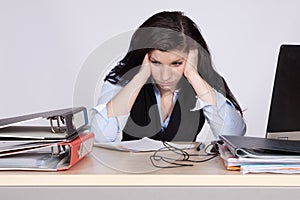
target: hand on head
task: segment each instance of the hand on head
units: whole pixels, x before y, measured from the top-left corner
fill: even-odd
[[[184,76],[187,78],[192,75],[192,74],[196,72],[198,73],[197,64],[198,66],[198,49],[193,49],[195,50],[190,50],[188,54],[186,65],[184,71]]]
[[[138,73],[140,76],[146,80],[151,76],[151,73],[150,62],[148,53],[146,53],[146,54],[143,61],[140,69]]]
[[[189,51],[187,56],[185,65],[183,71],[183,75],[188,79],[197,74],[198,74],[198,67],[197,69],[198,61],[198,49],[194,49]],[[139,70],[138,75],[144,80],[148,80],[148,78],[152,75],[151,66],[150,56],[148,52],[144,57],[141,67]],[[171,63],[169,67],[171,67],[172,69],[172,67]]]

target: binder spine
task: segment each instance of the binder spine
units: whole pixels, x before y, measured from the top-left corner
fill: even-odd
[[[94,133],[86,132],[88,133],[83,133],[75,139],[72,141],[68,143],[64,143],[60,145],[69,145],[70,149],[71,149],[70,160],[70,161],[69,165],[63,168],[59,168],[57,169],[58,171],[62,170],[66,170],[70,168],[92,151],[94,140]]]
[[[67,114],[64,116],[66,124],[66,130],[68,135],[71,135],[77,132],[79,132],[85,129],[88,123],[88,117],[86,108],[85,108],[81,110],[76,112],[74,111],[71,113]]]
[[[88,123],[88,118],[87,111],[85,107],[81,107],[74,109],[71,111],[65,113],[61,113],[61,115],[52,116],[47,118],[50,122],[50,128],[53,133],[62,133],[66,131],[67,135],[72,135],[79,132],[84,130],[87,127]],[[65,127],[60,126],[64,123]],[[56,121],[56,126],[54,125],[54,121]]]

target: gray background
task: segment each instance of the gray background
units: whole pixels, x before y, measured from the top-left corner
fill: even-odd
[[[84,64],[94,50],[113,37],[134,29],[155,12],[163,10],[182,10],[199,25],[212,53],[215,65],[218,70],[226,79],[245,111],[245,117],[248,127],[247,135],[264,136],[279,46],[283,43],[300,43],[299,10],[300,2],[296,0],[275,1],[269,0],[254,1],[248,0],[207,1],[157,0],[148,1],[134,0],[130,1],[56,0],[47,1],[39,0],[0,0],[0,89],[1,93],[0,114],[1,118],[58,108],[69,107],[73,105],[73,97],[78,75]],[[298,196],[299,188],[239,188],[235,190],[228,188],[150,188],[146,187],[134,188],[127,187],[115,188],[64,187],[60,188],[50,187],[2,187],[0,191],[2,197],[6,199],[85,199],[91,197],[110,199],[123,199],[127,197],[134,199],[141,199],[136,196],[131,195],[132,191],[136,195],[143,195],[145,199],[182,199],[186,198],[233,199],[237,197],[244,199],[284,199]],[[107,66],[98,66],[104,70]]]
[[[300,43],[299,9],[300,2],[295,0],[275,1],[270,0],[252,1],[248,0],[206,1],[188,1],[162,0],[143,1],[139,0],[125,1],[103,1],[89,0],[85,1],[73,0],[25,0],[0,0],[0,92],[1,90],[0,118],[72,106],[75,87],[79,73],[89,57],[97,48],[110,39],[123,33],[134,30],[146,19],[156,12],[164,10],[182,10],[199,25],[212,53],[215,67],[226,79],[241,105],[246,110],[244,114],[248,127],[247,135],[264,136],[265,132],[279,46],[283,43]],[[92,86],[91,93],[80,95],[84,99],[92,99],[97,86]],[[108,66],[99,66],[100,70],[105,70]],[[127,49],[127,43],[120,48]]]

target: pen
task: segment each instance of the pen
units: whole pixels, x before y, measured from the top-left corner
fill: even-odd
[[[205,143],[201,142],[200,142],[196,149],[198,151],[202,150],[205,146]]]

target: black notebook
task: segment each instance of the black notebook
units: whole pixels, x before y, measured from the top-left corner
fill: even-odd
[[[300,157],[300,141],[288,140],[269,139],[256,137],[242,136],[221,135],[219,137],[223,143],[224,142],[234,156],[239,157],[248,157],[257,158],[276,157],[280,156],[293,157]]]

